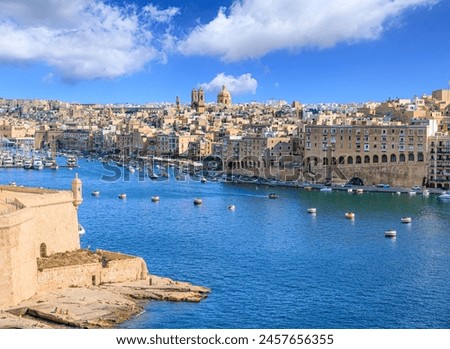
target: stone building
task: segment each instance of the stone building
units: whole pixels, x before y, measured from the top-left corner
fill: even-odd
[[[204,92],[202,88],[198,88],[200,89],[198,90],[194,88],[191,92],[191,108],[195,110],[196,112],[200,113],[204,113],[205,109],[205,105]]]
[[[0,307],[7,307],[15,305],[41,291],[50,291],[54,289],[68,287],[83,287],[108,282],[128,281],[146,278],[148,274],[145,262],[140,258],[101,251],[96,253],[80,249],[79,228],[77,213],[77,207],[82,203],[82,182],[76,177],[72,183],[72,191],[65,191],[9,186],[0,186]],[[90,259],[81,258],[88,254]]]
[[[217,104],[223,105],[227,107],[230,107],[232,104],[232,98],[230,93],[227,89],[225,85],[223,85],[221,90],[217,96]]]
[[[428,184],[429,187],[434,188],[443,188],[450,189],[450,137],[448,134],[440,133],[436,133],[435,135],[430,137],[429,140],[430,147],[429,152]]]
[[[318,182],[344,182],[354,177],[362,179],[365,185],[371,185],[375,183],[385,183],[395,186],[403,186],[422,185],[427,174],[427,163],[426,159],[427,147],[427,127],[421,125],[389,124],[353,124],[351,125],[305,125],[304,174],[310,175],[308,179]]]

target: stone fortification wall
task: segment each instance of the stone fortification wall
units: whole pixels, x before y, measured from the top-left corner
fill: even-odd
[[[110,257],[115,255],[115,253],[103,251],[108,258],[102,258],[101,262],[88,263],[50,268],[46,268],[38,272],[38,287],[39,291],[45,292],[60,288],[93,286],[106,283],[111,283],[142,280],[147,279],[148,273],[145,261],[141,258],[127,255],[117,254],[115,259]]]
[[[148,272],[146,264],[142,258],[135,257],[135,258],[108,261],[107,266],[101,270],[101,283],[110,283],[141,280],[146,279]]]
[[[34,239],[30,234],[33,230],[33,219],[32,212],[27,209],[22,209],[10,214],[0,215],[0,268],[1,272],[0,279],[0,306],[8,306],[17,304],[21,301],[34,295],[37,289],[36,260]]]
[[[38,291],[45,292],[62,288],[75,287],[85,287],[95,285],[99,283],[101,266],[97,263],[92,263],[90,264],[69,266],[56,268],[46,269],[42,271],[38,272]]]

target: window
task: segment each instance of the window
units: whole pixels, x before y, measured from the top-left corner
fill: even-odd
[[[351,156],[349,156],[347,160],[347,164],[353,164],[353,157]]]
[[[378,155],[374,155],[373,158],[373,163],[378,163],[379,162],[379,158]]]
[[[366,155],[364,158],[364,163],[370,163],[370,157]]]
[[[409,153],[408,156],[408,161],[414,162],[415,157],[413,153]]]
[[[387,163],[387,157],[384,153],[384,155],[382,155],[382,163]]]
[[[404,154],[400,154],[399,162],[405,162],[405,155]]]
[[[396,162],[397,161],[396,156],[395,154],[392,154],[390,158],[391,163],[392,162]]]
[[[361,156],[357,156],[356,159],[356,164],[361,164],[362,161]]]

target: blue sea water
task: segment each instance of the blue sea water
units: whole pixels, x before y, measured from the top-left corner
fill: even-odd
[[[173,177],[166,181],[139,180],[138,173],[131,174],[129,180],[105,181],[102,176],[111,175],[100,163],[80,160],[80,168],[70,171],[66,168],[39,171],[16,169],[0,169],[0,183],[15,182],[19,185],[69,189],[76,171],[83,182],[84,201],[79,210],[79,220],[87,232],[81,237],[82,248],[102,248],[140,256],[146,259],[150,273],[209,287],[213,290],[208,298],[199,303],[149,302],[144,313],[120,326],[126,328],[364,328],[450,328],[450,203],[440,202],[437,198],[379,193],[355,195],[344,192],[327,193],[289,188],[269,188],[260,186],[191,181],[176,181]],[[385,239],[384,231],[390,228],[397,229],[397,239]],[[412,224],[400,224],[402,216],[412,216]],[[356,214],[356,220],[344,219],[344,213],[350,211]],[[192,205],[194,197],[203,198],[203,206]],[[270,192],[279,193],[279,200],[267,199]],[[310,207],[317,207],[317,215],[311,215],[305,211]],[[160,202],[150,202],[153,195],[161,196]],[[100,197],[90,196],[93,190],[100,190]],[[127,193],[125,201],[118,198],[120,193]],[[237,206],[234,212],[227,209],[230,204]]]

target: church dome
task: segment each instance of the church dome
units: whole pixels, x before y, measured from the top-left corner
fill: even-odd
[[[229,91],[227,89],[225,85],[224,86],[223,84],[222,89],[217,96],[217,103],[221,104],[230,105],[231,105],[231,95]]]

